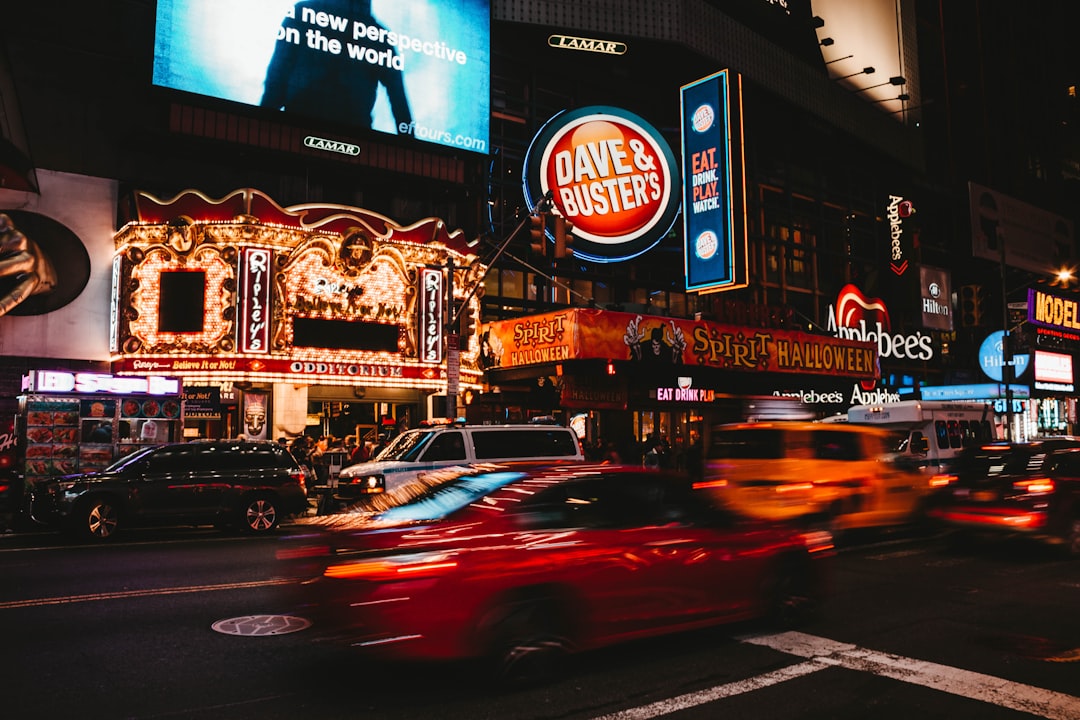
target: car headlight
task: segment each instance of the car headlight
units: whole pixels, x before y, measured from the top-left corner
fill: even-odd
[[[366,494],[376,494],[385,492],[385,479],[383,475],[378,473],[371,473],[367,474],[358,474],[348,478],[349,484]]]

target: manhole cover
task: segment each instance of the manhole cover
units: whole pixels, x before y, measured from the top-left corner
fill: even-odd
[[[304,630],[312,625],[307,619],[295,616],[283,615],[251,615],[219,620],[211,626],[214,631],[224,634],[243,636],[269,636],[286,634]]]

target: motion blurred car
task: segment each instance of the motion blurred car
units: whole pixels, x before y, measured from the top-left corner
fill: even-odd
[[[441,478],[427,476],[427,490],[381,512],[308,518],[301,523],[311,532],[284,537],[278,555],[284,576],[293,578],[295,613],[309,619],[320,636],[389,658],[408,660],[482,659],[493,662],[502,681],[517,684],[544,677],[564,654],[584,651],[622,641],[764,616],[789,624],[815,610],[822,597],[831,540],[827,533],[803,533],[789,526],[741,519],[713,505],[687,476],[629,466],[579,464],[547,466],[501,464],[444,470]]]
[[[862,425],[792,421],[723,424],[712,428],[705,449],[704,477],[712,492],[734,511],[749,517],[819,524],[837,532],[858,528],[898,525],[920,520],[937,479],[918,472],[916,468],[896,461],[890,451],[894,446],[894,435],[885,429]]]
[[[1027,536],[1060,546],[1071,556],[1080,556],[1080,438],[1059,438],[1025,443],[993,443],[965,452],[954,467],[955,479],[943,504],[930,511],[930,516],[961,532]]]
[[[37,483],[31,493],[31,515],[37,522],[58,527],[80,537],[96,540],[109,540],[125,525],[149,525],[214,524],[220,527],[238,527],[250,533],[266,533],[275,529],[284,516],[306,513],[308,507],[305,471],[292,454],[277,443],[262,441],[221,440],[148,446],[120,459],[101,472],[65,476]]]

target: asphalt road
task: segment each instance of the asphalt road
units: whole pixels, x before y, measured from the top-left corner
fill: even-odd
[[[108,546],[70,545],[54,534],[0,535],[0,716],[14,720],[37,718],[306,719],[359,718],[467,720],[707,718],[770,720],[817,718],[933,719],[1080,718],[1080,563],[1028,544],[998,542],[957,548],[943,536],[908,534],[863,537],[846,542],[836,559],[832,593],[824,616],[795,633],[777,633],[765,627],[743,625],[640,643],[574,658],[562,677],[543,687],[517,692],[496,691],[473,666],[382,666],[359,659],[344,649],[313,643],[296,621],[283,621],[273,555],[279,540],[220,535],[208,528],[135,532]]]

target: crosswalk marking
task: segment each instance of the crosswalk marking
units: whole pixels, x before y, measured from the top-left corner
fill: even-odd
[[[866,649],[798,632],[788,632],[770,635],[740,637],[743,642],[764,646],[796,656],[834,664],[847,669],[862,671],[1023,712],[1053,720],[1074,720],[1080,717],[1080,698],[988,675],[939,664]]]
[[[1080,717],[1080,697],[1073,696],[984,674],[882,652],[799,632],[744,636],[737,639],[742,642],[766,647],[807,660],[765,674],[602,716],[594,720],[648,720],[774,685],[832,667],[864,672],[1015,710],[1051,720],[1075,720]]]

